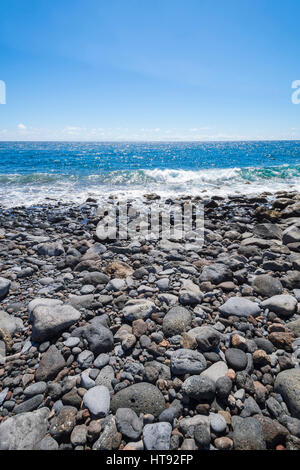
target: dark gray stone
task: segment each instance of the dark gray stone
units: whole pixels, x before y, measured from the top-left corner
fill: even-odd
[[[215,263],[208,266],[204,266],[204,267],[200,276],[200,282],[209,281],[214,284],[219,284],[226,281],[231,281],[233,276],[231,270],[225,264],[219,263]]]
[[[30,317],[32,322],[32,340],[36,342],[41,343],[52,338],[57,336],[61,333],[66,330],[80,319],[80,312],[68,305],[57,305],[51,306],[37,305],[33,310]]]
[[[170,366],[172,374],[179,375],[183,375],[188,373],[191,374],[199,374],[206,369],[206,361],[203,355],[197,351],[186,349],[179,349],[174,352],[171,357]]]
[[[194,375],[189,377],[185,380],[183,384],[182,389],[189,397],[196,400],[200,403],[202,400],[213,401],[215,394],[215,384],[212,380],[207,377],[203,376]]]
[[[4,299],[7,295],[9,291],[11,285],[11,281],[5,278],[1,277],[0,278],[0,300]]]
[[[256,276],[253,282],[253,285],[255,292],[264,297],[269,297],[277,295],[282,294],[283,288],[281,282],[277,279],[269,275],[265,274],[261,275]]]
[[[237,450],[266,450],[266,443],[264,439],[262,428],[261,424],[254,418],[250,417],[248,418],[239,418],[234,427],[233,435],[234,449]]]
[[[44,438],[35,445],[34,450],[46,451],[55,450],[53,451],[58,450],[59,446],[56,440],[54,439],[50,436]]]
[[[227,361],[229,367],[230,367],[236,371],[240,371],[245,369],[248,361],[247,356],[245,352],[239,349],[231,348],[230,348],[225,351],[226,362]]]
[[[115,420],[116,418],[116,424],[118,431],[122,433],[126,437],[134,441],[139,439],[143,428],[143,424],[136,414],[132,409],[128,408],[119,408],[116,413]]]
[[[47,381],[55,378],[60,371],[67,365],[60,351],[56,347],[55,345],[52,345],[44,354],[35,373],[35,377],[36,381]]]
[[[189,329],[191,325],[192,318],[191,314],[187,309],[183,307],[178,306],[176,307],[172,307],[165,316],[163,320],[163,331],[166,336],[172,336],[183,333]]]
[[[262,306],[279,315],[284,317],[288,317],[292,316],[295,312],[297,308],[298,303],[294,296],[283,294],[281,295],[276,295],[262,302]]]
[[[290,369],[279,373],[276,378],[274,388],[277,393],[280,393],[288,407],[288,408],[291,413],[292,417],[300,419],[300,369]]]
[[[135,411],[138,415],[141,413],[148,414],[152,414],[157,418],[165,408],[165,400],[159,389],[151,384],[142,382],[126,387],[125,389],[121,390],[114,395],[111,402],[111,410],[115,413],[118,408],[129,408]]]
[[[106,327],[99,323],[100,324],[92,324],[86,327],[83,334],[89,344],[89,348],[95,355],[99,355],[101,353],[109,352],[113,349],[114,345],[114,341],[112,332]]]

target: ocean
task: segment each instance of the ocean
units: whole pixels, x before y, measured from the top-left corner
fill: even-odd
[[[9,207],[21,205],[29,206],[42,204],[50,199],[82,203],[88,197],[102,198],[113,194],[126,197],[138,197],[146,193],[157,193],[163,196],[186,194],[203,195],[256,194],[263,191],[273,192],[281,190],[300,190],[300,141],[279,141],[257,142],[245,142],[67,142],[0,142],[0,204]]]

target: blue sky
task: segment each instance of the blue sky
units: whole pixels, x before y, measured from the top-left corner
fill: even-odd
[[[162,0],[11,0],[1,3],[0,18],[0,79],[6,83],[6,105],[0,105],[0,140],[233,140],[256,139],[300,139],[300,105],[291,104],[292,82],[300,78],[299,46],[300,42],[299,16],[300,12],[300,0]]]

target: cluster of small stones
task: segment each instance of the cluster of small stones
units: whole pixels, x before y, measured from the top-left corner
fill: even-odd
[[[166,205],[188,200],[205,205],[205,243],[202,247],[192,240],[145,240],[113,241],[97,237],[97,201],[91,198],[79,206],[50,202],[42,207],[28,208],[0,209],[0,449],[152,450],[253,449],[300,449],[300,194],[296,192],[281,192],[273,195],[191,198],[186,197],[165,201]],[[147,195],[143,204],[152,204],[159,196]]]

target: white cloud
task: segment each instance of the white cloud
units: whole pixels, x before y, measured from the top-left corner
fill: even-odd
[[[278,135],[257,135],[259,134],[245,135],[237,134],[229,132],[220,132],[216,129],[205,127],[174,128],[150,127],[133,128],[89,127],[81,127],[74,125],[66,125],[65,127],[53,129],[41,128],[37,128],[20,123],[12,129],[0,129],[0,141],[7,140],[54,141],[196,141],[237,140],[259,140],[300,139],[300,128],[295,128]],[[211,129],[208,131],[204,130]]]

